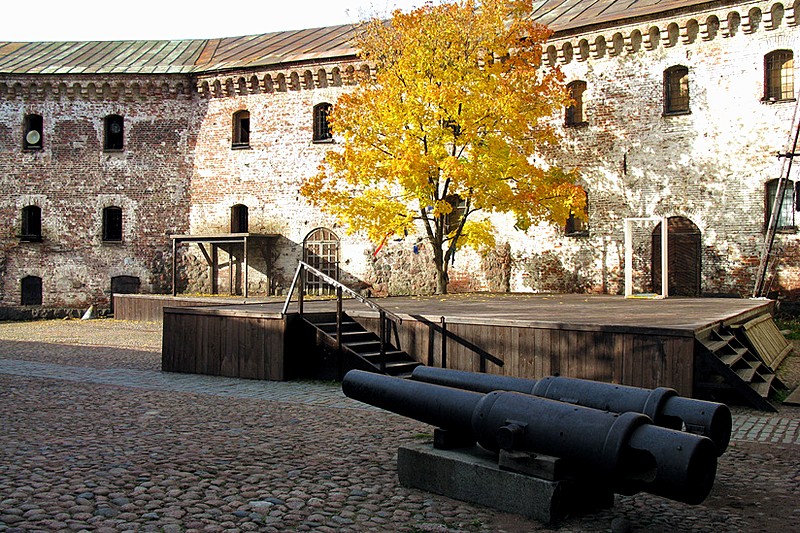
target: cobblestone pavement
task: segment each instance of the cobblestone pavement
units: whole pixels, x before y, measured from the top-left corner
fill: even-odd
[[[337,384],[321,382],[264,382],[160,372],[160,325],[100,320],[0,324],[0,531],[435,531],[786,531],[800,520],[800,408],[783,408],[775,415],[735,407],[732,445],[720,459],[715,488],[703,505],[689,506],[646,494],[617,497],[613,509],[566,520],[553,529],[520,517],[399,486],[395,463],[397,446],[430,438],[431,427],[346,399]]]

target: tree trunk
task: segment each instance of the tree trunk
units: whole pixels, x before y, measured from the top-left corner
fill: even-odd
[[[448,273],[441,267],[437,264],[437,281],[436,294],[448,294]]]
[[[447,265],[444,260],[444,254],[441,248],[442,244],[440,242],[437,247],[435,243],[433,247],[434,253],[434,262],[436,270],[436,294],[447,294],[448,292],[447,286],[449,280],[448,278]]]

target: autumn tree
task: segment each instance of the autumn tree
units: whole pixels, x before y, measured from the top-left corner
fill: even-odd
[[[586,194],[574,184],[575,175],[537,159],[541,146],[558,142],[552,119],[570,103],[560,70],[542,67],[542,47],[551,33],[546,27],[531,21],[532,0],[464,0],[442,5],[427,4],[407,14],[396,10],[390,21],[373,20],[361,25],[356,44],[362,58],[374,67],[373,75],[362,77],[356,89],[337,100],[329,117],[334,136],[342,141],[341,146],[328,152],[318,174],[303,185],[301,194],[346,225],[351,232],[364,231],[376,244],[393,235],[421,231],[431,244],[437,275],[437,293],[447,293],[448,267],[458,246],[492,245],[494,232],[488,217],[475,217],[476,213],[513,213],[520,230],[546,219],[563,225],[571,212],[582,212]]]

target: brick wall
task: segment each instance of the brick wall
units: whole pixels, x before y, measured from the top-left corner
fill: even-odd
[[[192,163],[192,140],[188,133],[197,107],[188,94],[188,78],[156,77],[108,77],[105,95],[100,84],[88,79],[34,78],[17,80],[16,90],[0,93],[0,243],[3,267],[2,300],[5,305],[20,304],[20,280],[28,275],[42,278],[42,304],[51,307],[83,307],[93,304],[108,305],[112,276],[134,276],[140,278],[143,291],[164,292],[169,286],[169,234],[185,232],[188,216],[188,180]],[[22,209],[29,204],[41,207],[42,242],[24,242],[19,239]],[[104,116],[111,114],[124,115],[124,150],[106,152],[103,147]],[[23,151],[23,124],[25,115],[33,113],[43,116],[43,141],[41,150]],[[102,234],[102,208],[112,206],[122,208],[122,242],[104,242]]]

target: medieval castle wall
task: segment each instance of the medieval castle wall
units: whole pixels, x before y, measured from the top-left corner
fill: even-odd
[[[249,232],[274,235],[267,248],[248,257],[251,294],[285,293],[303,251],[303,240],[316,228],[329,228],[341,239],[339,257],[344,279],[375,294],[409,294],[433,291],[434,278],[427,244],[414,235],[377,245],[347,232],[300,197],[299,185],[316,171],[326,151],[337,148],[336,142],[314,141],[314,106],[334,102],[353,85],[355,72],[369,67],[348,57],[340,61],[189,76],[5,76],[0,79],[0,268],[3,305],[21,302],[21,281],[28,276],[42,278],[43,306],[107,304],[112,277],[139,277],[142,292],[168,292],[171,273],[170,234],[196,235],[229,233],[233,207],[246,206]],[[569,235],[562,227],[544,223],[522,233],[508,216],[492,215],[499,229],[497,249],[484,254],[468,250],[458,252],[451,273],[451,289],[622,293],[623,287],[623,219],[630,217],[679,217],[698,229],[700,292],[746,294],[751,290],[764,234],[766,183],[778,177],[795,107],[794,99],[764,100],[765,56],[774,50],[800,50],[797,4],[756,2],[701,11],[677,10],[662,17],[556,36],[546,51],[546,62],[563,70],[566,82],[585,81],[582,121],[565,127],[563,115],[552,119],[563,134],[562,145],[543,154],[546,160],[579,170],[589,198],[588,227]],[[180,292],[210,293],[208,261],[196,244],[183,244],[178,252]],[[778,248],[784,252],[772,286],[788,293],[800,289],[800,259],[797,236],[791,230],[778,235]],[[665,72],[674,66],[688,69],[689,112],[664,113]],[[636,256],[637,290],[652,291],[651,225],[643,229]],[[226,293],[231,279],[241,279],[241,250],[220,249],[218,289]],[[125,141],[123,150],[104,150],[104,116],[124,116]],[[20,238],[22,210],[28,205],[41,208],[41,243]],[[39,114],[44,123],[41,149],[24,149],[25,116]],[[123,233],[121,240],[103,239],[103,208],[120,207]],[[236,117],[247,116],[247,142],[237,142]]]

